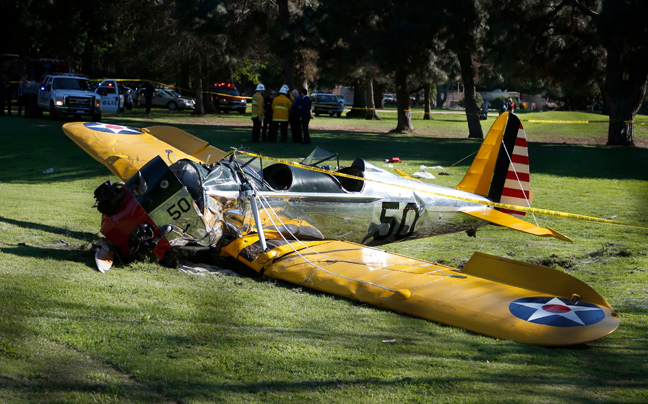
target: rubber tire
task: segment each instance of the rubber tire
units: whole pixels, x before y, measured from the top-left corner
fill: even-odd
[[[50,119],[55,120],[57,120],[59,116],[58,115],[54,106],[54,104],[51,100],[50,102],[50,107],[49,111],[50,115]]]
[[[341,117],[342,113],[340,112],[338,112],[337,115],[339,117]]]
[[[178,106],[176,102],[172,101],[168,103],[167,106],[169,110],[169,111],[173,111],[177,110]]]
[[[91,115],[91,118],[92,122],[100,122],[101,120],[101,113],[97,114],[95,114]]]
[[[240,109],[239,112],[241,115],[245,114],[246,110],[244,109]]]

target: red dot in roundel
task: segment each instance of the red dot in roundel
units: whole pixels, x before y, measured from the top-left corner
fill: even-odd
[[[113,125],[105,125],[106,128],[111,129],[120,130],[124,128],[125,127]]]
[[[566,313],[571,311],[572,310],[568,307],[564,305],[548,304],[548,305],[541,306],[543,310],[552,313]]]

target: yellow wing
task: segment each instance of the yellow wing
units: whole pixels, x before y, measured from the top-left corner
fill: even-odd
[[[613,332],[619,326],[619,318],[604,298],[586,284],[567,274],[548,268],[476,253],[462,271],[449,267],[343,241],[300,241],[288,243],[271,232],[267,232],[269,251],[261,253],[257,234],[239,238],[224,248],[222,253],[235,258],[264,275],[414,316],[465,329],[488,336],[544,346],[559,346],[583,343],[601,338]]]
[[[63,124],[63,130],[77,145],[123,180],[127,180],[152,159],[159,156],[170,164],[182,158],[204,163],[211,163],[219,160],[226,153],[210,145],[205,141],[177,128],[161,126],[141,129],[103,123],[81,122]]]

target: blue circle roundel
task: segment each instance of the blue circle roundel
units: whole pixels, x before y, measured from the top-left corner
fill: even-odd
[[[512,314],[521,319],[533,323],[558,327],[571,327],[592,325],[603,320],[605,316],[604,311],[597,305],[581,301],[572,301],[561,298],[544,296],[546,297],[531,297],[519,299],[510,304],[509,309]]]
[[[117,125],[112,124],[98,123],[85,123],[84,126],[89,129],[96,131],[109,133],[116,134],[135,135],[145,133],[140,130],[135,128]]]

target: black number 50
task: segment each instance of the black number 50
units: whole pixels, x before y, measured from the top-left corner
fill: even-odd
[[[191,208],[191,203],[184,198],[181,198],[177,203],[172,205],[167,209],[167,213],[170,215],[173,220],[179,219],[182,215],[182,213],[187,213]]]

